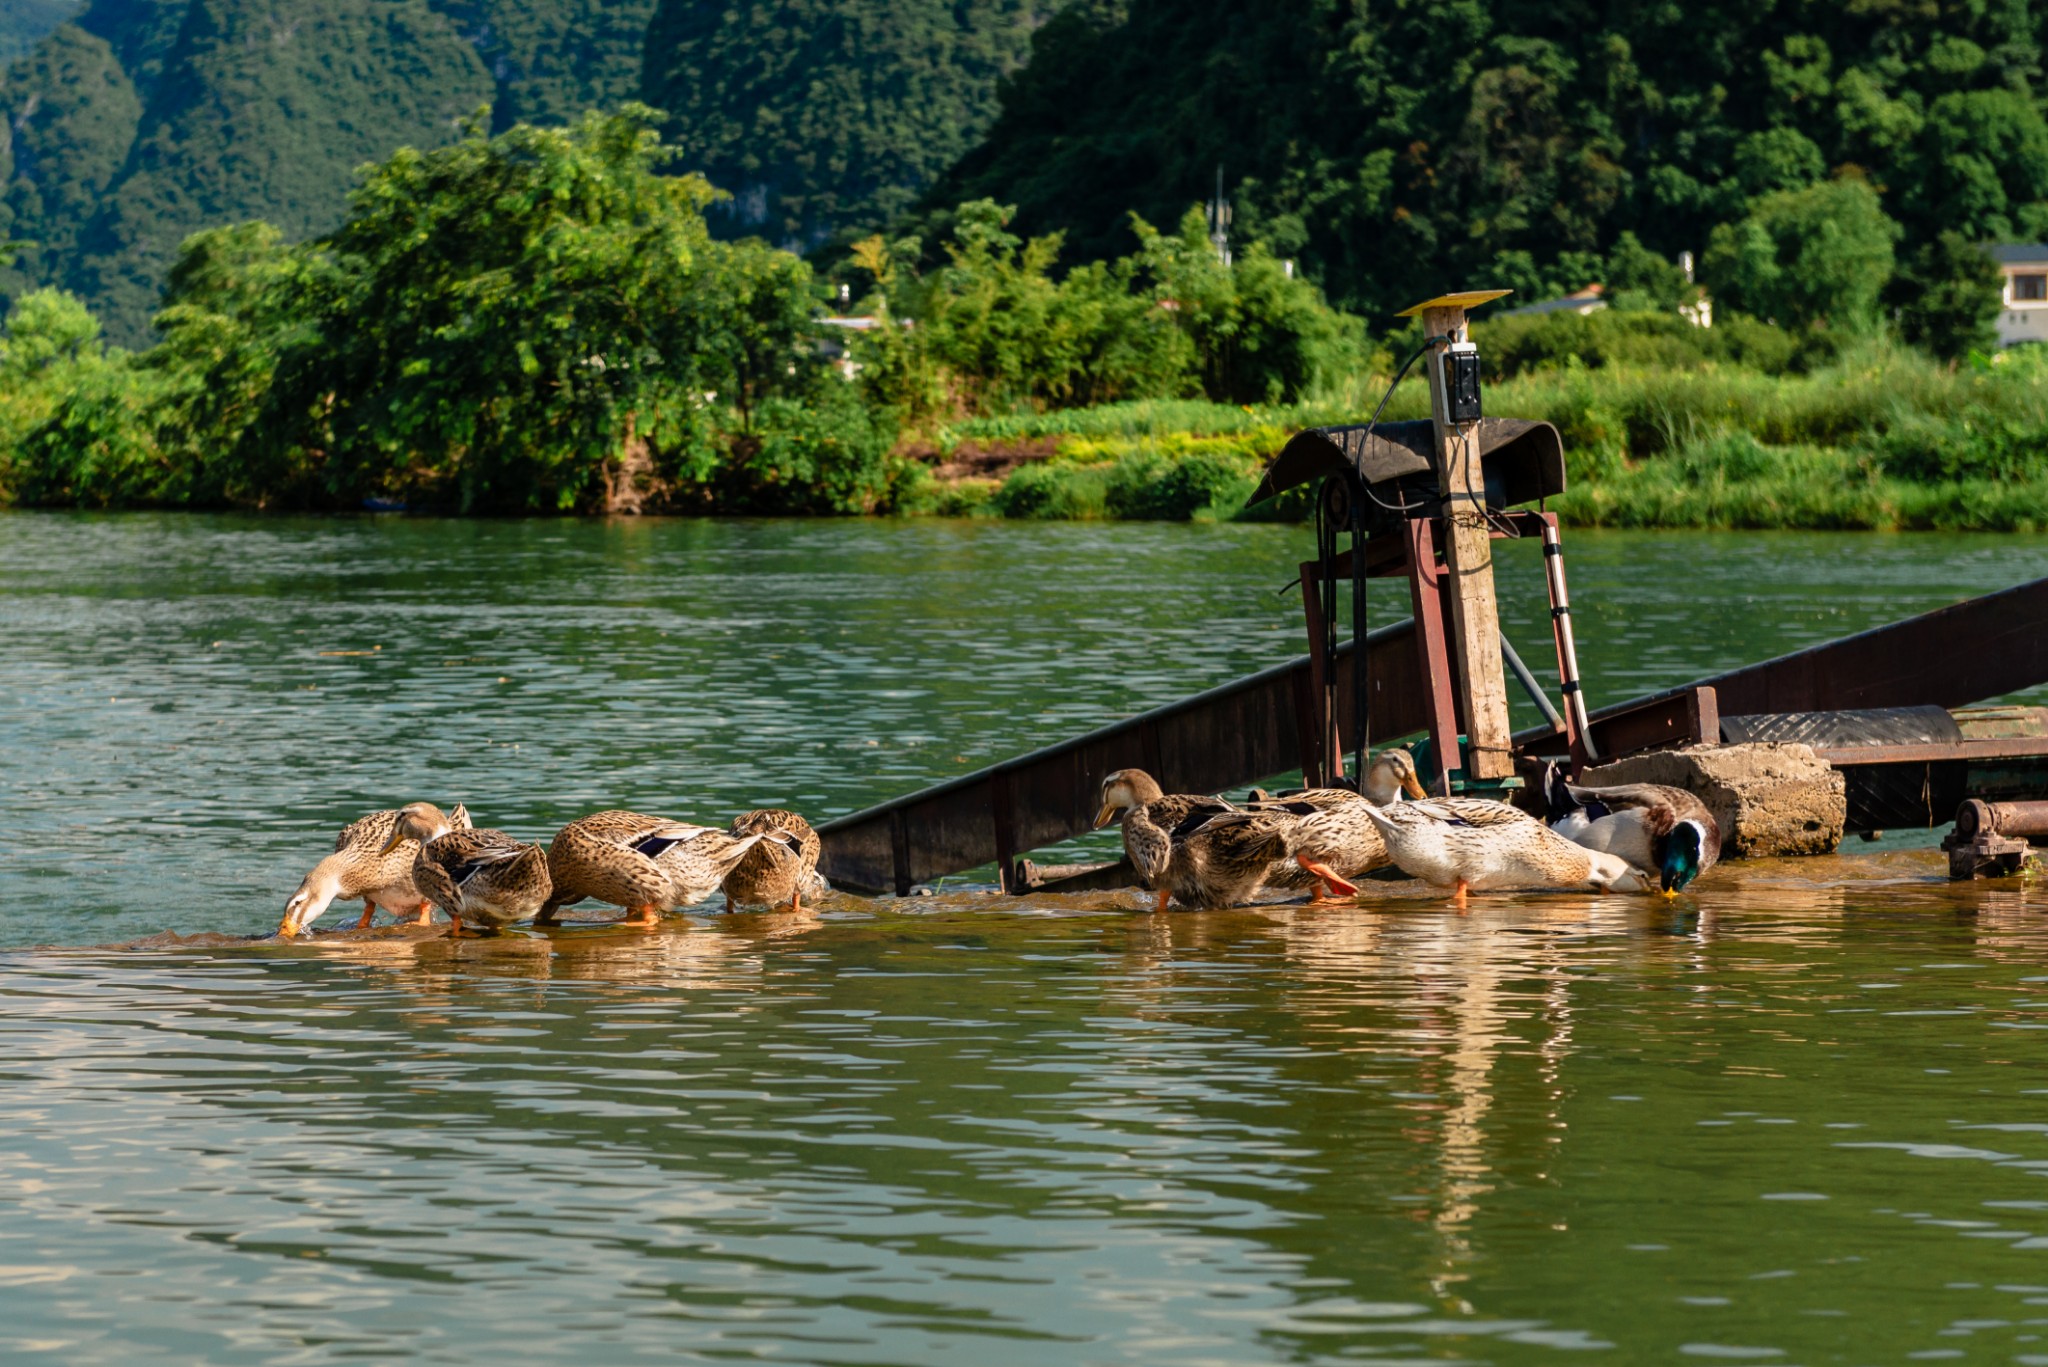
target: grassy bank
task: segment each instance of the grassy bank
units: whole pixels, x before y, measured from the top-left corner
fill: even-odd
[[[1488,386],[1489,412],[1553,422],[1566,445],[1570,489],[1554,506],[1573,525],[1674,528],[1797,528],[2037,530],[2048,528],[2048,360],[2022,351],[1979,365],[1949,369],[1907,349],[1872,344],[1807,375],[1767,375],[1728,365],[1682,370],[1575,366],[1526,373]],[[906,482],[901,511],[1036,518],[1285,516],[1293,509],[1240,509],[1264,464],[1301,427],[1362,420],[1376,401],[1384,379],[1360,381],[1349,394],[1297,405],[1240,407],[1191,401],[1142,402],[964,423],[939,434],[922,475]],[[1411,379],[1388,404],[1388,419],[1426,416],[1427,389]],[[1005,451],[1027,457],[998,475],[945,472],[1002,466]]]

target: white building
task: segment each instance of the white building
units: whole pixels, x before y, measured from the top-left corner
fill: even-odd
[[[2003,275],[2002,308],[1997,321],[1999,344],[2004,347],[2023,342],[2048,342],[2048,244],[2000,244],[1988,248]]]

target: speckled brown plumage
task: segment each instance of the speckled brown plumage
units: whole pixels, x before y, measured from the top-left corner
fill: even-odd
[[[405,840],[383,852],[401,815],[399,808],[372,812],[347,825],[336,838],[334,850],[308,873],[288,902],[280,933],[291,934],[310,926],[334,900],[362,899],[365,904],[357,928],[366,928],[379,907],[408,918],[420,914],[429,900],[423,896],[413,877],[413,865],[421,847],[416,840]],[[458,804],[446,819],[453,829],[468,829],[472,823],[466,808]]]
[[[425,896],[458,923],[494,929],[534,917],[547,902],[551,889],[546,851],[495,830],[457,830],[434,839],[421,846],[413,866],[413,879]]]
[[[800,911],[802,895],[812,887],[822,843],[806,819],[791,810],[770,808],[752,810],[733,820],[726,833],[735,839],[758,835],[758,843],[745,852],[722,881],[728,904],[775,906],[787,902]]]
[[[561,907],[589,898],[636,911],[645,923],[661,912],[694,905],[709,895],[741,857],[761,839],[758,835],[736,838],[721,830],[628,811],[599,812],[572,822],[557,834],[548,851],[548,865],[555,889],[538,919],[549,923]]]

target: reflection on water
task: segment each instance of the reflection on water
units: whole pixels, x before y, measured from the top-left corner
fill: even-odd
[[[1273,596],[1307,548],[1299,529],[846,524],[326,522],[0,517],[0,944],[126,944],[0,956],[0,1355],[28,1362],[744,1359],[828,1363],[1550,1362],[1583,1351],[1620,1361],[2048,1361],[2048,919],[2040,884],[1951,888],[1926,850],[1724,867],[1680,900],[1480,897],[1466,917],[1414,884],[1371,884],[1361,906],[1150,916],[1132,893],[1006,900],[970,888],[905,901],[828,897],[804,913],[693,917],[650,935],[593,924],[452,941],[394,927],[283,946],[254,940],[344,818],[403,797],[465,798],[483,818],[535,837],[581,809],[620,803],[711,817],[772,800],[827,816],[1267,664],[1299,649],[1293,599]],[[2048,552],[2024,538],[1576,537],[1571,570],[1601,696],[1620,697],[2048,572]],[[1540,579],[1505,579],[1509,629],[1542,641]]]
[[[1957,1347],[2018,1362],[2042,1336],[2046,1076],[2048,895],[2036,886],[1951,890],[1928,854],[1764,867],[1682,900],[1485,897],[1463,918],[1414,885],[1378,885],[1356,910],[1273,903],[1230,913],[1147,915],[1118,894],[1006,902],[976,894],[696,920],[651,936],[595,926],[454,941],[385,930],[285,947],[234,944],[16,953],[0,983],[0,1159],[17,1200],[0,1221],[0,1339],[11,1356],[67,1362],[435,1357],[629,1360],[676,1353],[841,1363],[1382,1360],[1517,1361],[1612,1344],[1633,1362],[1743,1348],[1781,1360],[1881,1360]]]

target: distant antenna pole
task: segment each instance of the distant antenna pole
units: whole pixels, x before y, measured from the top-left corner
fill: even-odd
[[[1228,230],[1232,220],[1232,206],[1224,194],[1223,168],[1220,162],[1216,170],[1216,184],[1215,193],[1207,208],[1207,214],[1211,241],[1222,264],[1227,267],[1232,264],[1232,255],[1229,247]]]

